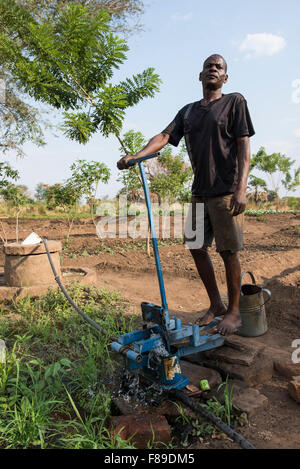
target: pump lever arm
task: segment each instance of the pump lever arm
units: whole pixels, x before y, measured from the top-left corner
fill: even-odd
[[[157,157],[161,154],[158,152],[157,153],[153,153],[148,155],[133,159],[132,159],[127,162],[128,166],[132,166],[137,163],[139,163],[145,160],[151,159],[152,158]]]

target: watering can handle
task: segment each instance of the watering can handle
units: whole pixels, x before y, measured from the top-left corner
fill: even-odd
[[[243,273],[242,271],[241,278],[241,285],[242,287],[242,282],[245,275],[245,274],[249,273],[248,274],[251,276],[253,284],[257,284],[256,283],[253,273],[250,271],[244,271]]]
[[[268,289],[264,288],[262,288],[262,292],[263,292],[267,293],[268,297],[265,302],[261,305],[259,306],[264,306],[271,298],[271,293]]]

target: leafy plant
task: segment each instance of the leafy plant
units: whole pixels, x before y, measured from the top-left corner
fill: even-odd
[[[218,388],[218,392],[223,386],[224,388],[224,410],[226,418],[227,423],[230,427],[231,423],[231,416],[233,409],[233,405],[232,398],[234,386],[229,387],[228,378],[228,374],[227,376],[225,382],[221,383]]]
[[[1,194],[3,198],[8,204],[13,209],[16,220],[16,240],[18,243],[19,237],[19,217],[22,211],[26,205],[29,201],[29,199],[23,192],[21,188],[12,183],[8,183],[5,187],[1,189]]]
[[[62,207],[67,216],[68,224],[68,228],[67,239],[68,241],[76,214],[77,205],[80,198],[80,194],[77,190],[72,184],[67,181],[63,184],[58,183],[51,186],[49,185],[45,185],[45,190],[43,196],[45,199],[48,208],[56,208],[57,206]]]
[[[104,10],[97,10],[93,15],[88,8],[76,3],[68,3],[65,8],[59,9],[54,17],[41,22],[35,18],[34,14],[12,0],[0,1],[0,10],[1,24],[0,53],[12,77],[18,82],[22,89],[38,102],[46,103],[54,108],[64,110],[64,120],[63,129],[66,136],[81,143],[86,143],[96,131],[100,131],[103,136],[115,135],[121,143],[120,134],[126,109],[135,105],[146,97],[153,97],[159,89],[160,79],[151,67],[116,84],[110,82],[116,70],[124,63],[128,49],[127,43],[112,33],[110,29],[110,15]]]
[[[51,290],[40,298],[32,298],[28,297],[7,303],[0,303],[0,337],[5,337],[8,352],[5,363],[0,363],[0,448],[99,448],[133,448],[132,442],[122,440],[120,436],[108,430],[107,423],[110,416],[110,395],[109,388],[101,384],[111,375],[116,364],[112,358],[108,346],[110,342],[109,336],[132,330],[134,318],[125,319],[122,307],[123,303],[119,293],[93,287],[87,287],[74,283],[68,288],[73,299],[85,312],[108,331],[108,336],[99,336],[98,332],[90,328],[70,306],[61,292]],[[18,323],[11,324],[7,319],[11,313],[23,319]]]
[[[294,191],[300,184],[300,168],[294,169],[294,176],[290,175],[292,167],[296,161],[281,153],[277,153],[267,154],[265,149],[262,145],[256,154],[253,155],[250,164],[250,170],[251,172],[256,169],[263,172],[268,176],[271,185],[271,189],[275,192],[278,201],[278,193],[281,185],[288,191]],[[266,187],[265,181],[258,178],[252,178],[252,181],[258,185]]]
[[[92,218],[94,222],[94,215],[97,201],[96,198],[98,187],[100,182],[107,184],[111,173],[108,167],[103,163],[95,161],[88,162],[84,160],[78,160],[70,166],[72,173],[66,184],[70,186],[78,194],[87,198],[87,201],[89,205]]]

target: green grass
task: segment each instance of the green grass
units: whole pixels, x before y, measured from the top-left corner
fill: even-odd
[[[299,213],[300,211],[300,210],[292,210],[294,209],[286,210],[280,210],[270,209],[246,209],[245,211],[245,215],[254,216],[259,216],[265,214],[269,214],[288,213]]]
[[[117,364],[109,349],[110,340],[88,325],[71,307],[61,292],[50,290],[45,296],[32,299],[28,297],[14,302],[8,302],[0,304],[0,337],[5,341],[8,351],[5,363],[0,363],[0,448],[40,448],[44,449],[63,448],[73,449],[132,448],[132,443],[121,439],[119,435],[111,433],[108,426],[110,414],[110,393],[109,384]],[[118,292],[82,286],[74,283],[69,289],[72,298],[86,313],[108,331],[108,335],[116,335],[132,330],[135,318],[125,320],[124,311],[124,303]]]
[[[100,255],[104,253],[107,253],[111,255],[118,254],[123,254],[127,252],[136,251],[146,251],[146,241],[147,240],[143,239],[138,241],[120,241],[112,244],[108,246],[103,242],[99,242],[97,245],[89,247],[85,247],[81,253],[72,253],[72,240],[63,241],[63,249],[62,249],[64,256],[68,257],[75,260],[80,256],[83,257],[89,257],[95,255]],[[170,246],[183,243],[183,238],[173,238],[169,239],[158,239],[158,246],[161,247],[166,246]],[[151,250],[152,248],[152,244],[150,240]]]
[[[241,412],[233,403],[233,385],[230,389],[227,376],[226,380],[219,385],[218,390],[219,392],[223,387],[223,397],[219,400],[214,396],[201,404],[207,411],[219,418],[230,427],[234,428],[248,424],[247,414]],[[186,410],[180,403],[173,402],[177,409],[178,413],[175,422],[180,425],[182,436],[181,443],[183,447],[189,447],[192,439],[199,438],[203,440],[206,437],[216,437],[226,438],[226,435],[221,432],[214,424],[199,413],[197,418],[193,418],[186,414]]]

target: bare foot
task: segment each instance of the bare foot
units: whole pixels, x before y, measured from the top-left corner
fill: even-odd
[[[226,306],[222,303],[221,304],[215,307],[210,307],[206,313],[201,317],[196,320],[196,322],[199,326],[203,326],[208,324],[216,317],[225,315],[227,310]]]
[[[232,313],[225,314],[225,316],[221,323],[219,325],[217,330],[220,334],[225,335],[229,335],[234,333],[241,324],[241,319],[240,314],[235,312],[230,312]]]

